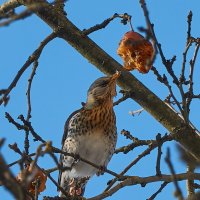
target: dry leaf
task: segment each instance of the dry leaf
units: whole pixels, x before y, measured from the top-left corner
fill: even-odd
[[[47,179],[47,176],[36,166],[32,167],[31,165],[29,166],[18,174],[16,178],[18,180],[16,181],[23,182],[25,180],[26,185],[29,192],[34,195],[35,193],[35,187],[38,181],[38,190],[37,188],[38,193],[39,193],[45,190],[46,186],[45,184]]]

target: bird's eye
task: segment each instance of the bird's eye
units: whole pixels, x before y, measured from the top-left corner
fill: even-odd
[[[104,81],[99,85],[102,87],[106,87],[108,85],[108,81]]]

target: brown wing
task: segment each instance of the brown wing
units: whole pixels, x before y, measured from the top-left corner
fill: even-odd
[[[79,109],[70,114],[70,115],[65,123],[64,127],[64,131],[61,143],[62,147],[63,150],[63,146],[66,139],[68,135],[68,133],[69,125],[70,121],[73,117],[74,116],[79,112],[84,109],[83,107]],[[61,178],[62,172],[63,171],[59,170],[58,183],[59,186],[60,184]],[[63,167],[63,161],[62,163],[63,159],[63,155],[61,153],[60,157],[60,161],[59,162],[61,167]]]

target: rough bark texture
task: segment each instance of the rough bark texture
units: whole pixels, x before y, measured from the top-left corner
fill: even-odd
[[[83,34],[76,26],[71,23],[61,11],[54,9],[52,5],[51,5],[44,0],[35,1],[37,0],[21,0],[20,2],[29,8],[34,12],[46,23],[50,26],[53,30],[58,32],[60,38],[62,38],[77,50],[81,54],[100,70],[104,73],[108,75],[114,74],[116,70],[122,70],[122,66],[116,61],[111,57],[102,49],[87,36]],[[118,80],[118,84],[123,90],[127,90],[132,92],[131,98],[139,104],[146,110],[170,132],[174,134],[176,140],[185,147],[200,161],[200,138],[198,134],[196,134],[193,128],[185,124],[182,118],[181,118],[161,100],[130,73],[123,70],[122,74]],[[36,6],[38,2],[40,5]]]

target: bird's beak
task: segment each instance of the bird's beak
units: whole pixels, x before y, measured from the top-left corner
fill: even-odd
[[[116,72],[116,73],[111,76],[111,82],[116,81],[119,76],[120,76],[121,72],[117,71]]]

